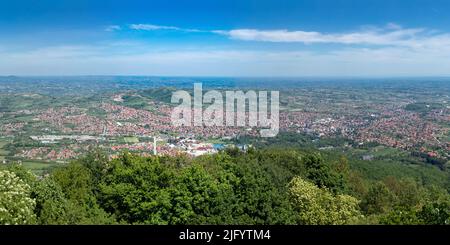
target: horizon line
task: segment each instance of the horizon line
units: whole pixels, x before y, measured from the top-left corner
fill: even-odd
[[[282,76],[278,75],[274,76],[251,76],[243,75],[239,76],[221,75],[124,75],[106,75],[104,74],[100,75],[94,74],[72,75],[0,75],[1,78],[15,77],[19,78],[23,77],[24,78],[62,77],[152,77],[156,78],[160,77],[173,78],[277,78],[290,79],[313,78],[343,78],[347,79],[356,78],[356,79],[363,78],[375,78],[379,79],[388,78],[449,78],[450,80],[450,75],[391,75],[315,75],[293,76]]]

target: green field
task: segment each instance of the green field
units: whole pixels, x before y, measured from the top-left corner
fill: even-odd
[[[216,144],[224,144],[229,143],[221,139],[210,139],[206,141],[207,143]]]
[[[45,171],[50,169],[50,168],[55,166],[55,163],[52,163],[40,161],[25,161],[21,164],[27,169],[28,169],[34,173],[39,175],[43,173]]]
[[[129,136],[127,137],[123,137],[123,141],[126,143],[139,143],[139,138],[134,136]]]
[[[4,157],[7,156],[9,152],[6,150],[2,148],[5,147],[9,142],[5,140],[1,139],[0,140],[0,161],[2,161],[6,158]]]

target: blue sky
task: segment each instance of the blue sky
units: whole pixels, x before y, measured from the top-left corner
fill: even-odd
[[[0,75],[129,75],[206,76],[450,76],[450,2],[443,0],[362,0],[270,1],[266,0],[190,1],[136,1],[86,1],[16,0],[18,1],[0,1]]]

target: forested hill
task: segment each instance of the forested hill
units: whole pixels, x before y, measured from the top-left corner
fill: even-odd
[[[40,179],[19,165],[10,165],[0,170],[0,224],[235,224],[450,224],[450,195],[443,186],[420,183],[410,178],[400,178],[387,175],[381,180],[368,179],[358,170],[351,167],[346,158],[326,159],[317,152],[292,149],[272,149],[240,151],[232,147],[216,154],[190,158],[183,155],[177,156],[143,157],[124,152],[119,158],[110,160],[100,152],[93,152],[86,156],[54,170],[47,176]]]

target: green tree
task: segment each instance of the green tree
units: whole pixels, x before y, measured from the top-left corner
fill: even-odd
[[[99,149],[95,149],[91,151],[88,154],[81,158],[76,160],[76,162],[88,169],[92,179],[92,186],[94,189],[94,191],[98,191],[95,189],[101,181],[106,173],[108,168],[110,167],[109,165],[109,161],[107,156],[104,152]]]
[[[394,205],[399,207],[411,209],[412,208],[418,208],[422,206],[425,201],[426,189],[418,185],[417,182],[409,178],[398,180],[395,177],[389,176],[384,179],[383,182],[393,195],[395,201]]]
[[[170,223],[175,224],[228,224],[233,222],[233,202],[235,199],[232,187],[227,181],[221,182],[221,178],[216,179],[205,170],[202,166],[196,164],[192,166],[184,169],[180,176],[177,176],[175,186],[171,191],[172,201],[172,213]]]
[[[67,201],[61,188],[52,178],[47,177],[36,184],[33,190],[33,195],[36,201],[35,215],[37,215],[38,223],[41,224],[65,224],[70,222],[66,217],[67,208],[68,208]]]
[[[376,182],[372,185],[371,185],[368,192],[364,197],[361,203],[361,206],[364,212],[368,214],[379,214],[386,213],[392,209],[393,203],[393,195],[383,182]]]
[[[324,162],[323,158],[318,154],[309,154],[304,158],[306,169],[307,167],[307,173],[306,177],[319,187],[325,187],[336,193],[339,192],[343,192],[345,189],[345,182],[343,178],[342,174],[332,170],[332,168]]]
[[[31,224],[35,222],[35,216],[33,212],[35,205],[35,200],[31,198],[31,187],[27,184],[12,172],[3,169],[0,173],[0,224]]]
[[[143,158],[126,152],[122,157],[111,162],[111,167],[100,186],[100,201],[105,210],[115,215],[119,221],[124,221],[128,223],[167,224],[169,223],[171,203],[170,189],[173,185],[174,177],[173,173],[167,167],[163,166],[159,163],[158,157]]]
[[[37,179],[36,175],[31,172],[30,170],[26,169],[23,165],[16,163],[12,163],[7,166],[6,170],[12,172],[23,181],[30,186],[31,189],[33,189],[33,187],[37,182],[38,179]]]
[[[234,190],[239,199],[238,210],[241,215],[238,218],[240,224],[282,224],[294,222],[293,217],[293,211],[288,200],[287,191],[285,188],[279,189],[272,181],[269,174],[267,172],[255,159],[244,159],[240,162],[237,162],[235,172],[232,173],[238,178],[238,182],[235,182]]]
[[[77,200],[84,202],[92,192],[93,185],[92,184],[93,179],[91,175],[90,170],[80,163],[76,162],[71,162],[66,166],[55,170],[52,175],[53,179],[60,185],[65,194],[68,199]]]
[[[424,224],[437,225],[450,225],[450,202],[432,202],[434,203],[429,203],[425,205],[422,209],[417,215],[421,220]]]
[[[322,225],[329,224],[345,224],[349,223],[353,220],[362,217],[358,207],[359,201],[355,198],[348,195],[342,195],[340,194],[336,195],[324,188],[320,188],[315,185],[314,184],[299,177],[294,177],[289,184],[290,199],[291,199],[295,208],[298,212],[299,224],[318,224]]]
[[[115,223],[115,218],[103,210],[98,203],[95,191],[96,189],[95,180],[90,170],[82,163],[74,161],[65,166],[55,170],[52,175],[52,178],[61,188],[67,201],[66,205],[66,218],[68,224],[108,224]]]
[[[380,224],[395,225],[415,225],[420,224],[422,223],[420,219],[417,216],[416,210],[412,208],[404,208],[398,207],[381,216],[379,219]]]

